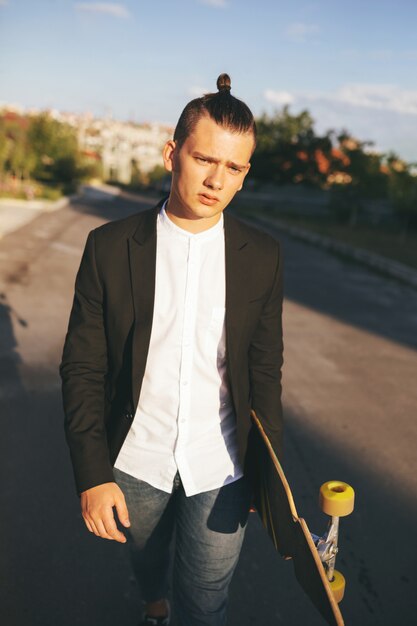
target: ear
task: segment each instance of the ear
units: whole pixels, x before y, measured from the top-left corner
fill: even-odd
[[[242,181],[242,183],[240,187],[239,186],[238,191],[240,191],[243,187],[243,185],[244,179],[247,175],[251,166],[251,165],[252,164],[248,163],[246,170],[244,174],[244,177]]]
[[[165,169],[169,172],[172,172],[174,168],[174,160],[176,147],[176,143],[173,139],[166,142],[166,143],[163,149],[162,154]]]

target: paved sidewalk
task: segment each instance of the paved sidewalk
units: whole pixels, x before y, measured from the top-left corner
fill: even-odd
[[[93,184],[89,185],[80,185],[78,193],[68,196],[64,196],[57,201],[39,200],[26,200],[3,198],[0,199],[0,239],[6,235],[17,230],[33,220],[42,213],[49,212],[61,209],[68,205],[70,202],[83,197],[88,201],[111,201],[121,195],[120,189],[114,186],[105,184]]]
[[[65,197],[53,202],[45,200],[31,201],[11,199],[0,199],[0,239],[7,234],[16,230],[33,220],[41,213],[48,212],[60,209],[67,205],[70,201],[72,197]]]

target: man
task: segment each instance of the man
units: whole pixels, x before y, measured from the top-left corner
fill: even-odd
[[[250,436],[251,429],[250,408],[255,409],[275,449],[280,455],[282,422],[281,394],[282,338],[282,261],[278,241],[223,211],[243,185],[256,143],[256,125],[248,107],[230,94],[230,78],[224,74],[217,80],[218,92],[190,101],[181,115],[172,140],[163,149],[165,168],[173,175],[170,196],[155,207],[134,216],[102,226],[89,234],[76,281],[74,301],[61,366],[66,430],[84,521],[89,531],[100,537],[126,543],[146,603],[142,624],[169,624],[168,579],[170,541],[175,525],[175,550],[173,588],[175,606],[180,626],[219,626],[225,624],[228,588],[238,560],[253,494]],[[113,509],[125,529],[124,533],[117,527]]]

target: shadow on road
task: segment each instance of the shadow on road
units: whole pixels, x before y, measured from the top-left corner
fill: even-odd
[[[13,322],[27,327],[27,323],[11,307],[5,294],[0,293],[0,409],[2,428],[0,440],[1,478],[1,512],[0,519],[1,553],[0,605],[1,623],[5,626],[72,626],[76,624],[128,624],[133,606],[126,602],[130,596],[129,572],[120,545],[99,540],[85,529],[81,516],[63,431],[63,421],[60,392],[56,380],[50,380],[50,391],[27,391],[22,381],[20,370],[22,363],[17,351]]]
[[[140,593],[131,579],[131,571],[123,552],[124,546],[96,538],[85,529],[80,513],[67,451],[63,436],[60,392],[25,394],[23,388],[16,405],[8,413],[14,418],[7,425],[2,448],[3,475],[9,479],[3,483],[3,509],[1,518],[3,577],[0,594],[3,615],[7,626],[89,626],[136,625],[140,609]],[[363,624],[367,626],[387,626],[394,623],[401,607],[409,607],[410,615],[402,608],[402,626],[413,625],[417,602],[412,593],[411,553],[415,547],[415,504],[406,501],[378,476],[369,474],[365,459],[360,463],[329,446],[309,429],[287,437],[287,472],[299,509],[315,533],[325,531],[326,518],[317,509],[316,487],[329,478],[326,468],[331,468],[334,476],[341,476],[356,486],[357,508],[352,516],[343,520],[340,541],[341,551],[338,566],[347,578],[348,588],[342,607],[348,624]],[[291,563],[278,558],[256,515],[252,513],[240,561],[231,588],[228,625],[233,626],[298,625],[321,626],[321,619],[295,582]],[[388,543],[377,547],[383,558],[375,562],[375,537],[381,540],[381,523]],[[300,454],[297,448],[302,448],[303,467],[299,467]],[[288,415],[287,420],[289,429],[295,417]],[[408,537],[405,551],[403,537]]]
[[[86,530],[80,513],[67,449],[64,439],[61,400],[57,377],[51,379],[49,388],[27,392],[22,381],[13,324],[27,323],[14,313],[4,293],[0,300],[0,406],[4,430],[0,439],[2,482],[2,513],[0,520],[2,543],[3,579],[0,586],[0,604],[5,626],[105,626],[138,624],[140,597],[124,555],[124,546],[96,538]],[[348,587],[342,608],[348,623],[363,626],[387,626],[397,622],[401,614],[401,626],[411,626],[415,620],[417,601],[412,592],[412,555],[417,552],[415,535],[416,503],[395,487],[388,468],[386,475],[372,473],[365,448],[353,455],[344,448],[332,445],[315,429],[308,416],[287,412],[287,439],[285,467],[301,514],[306,517],[312,530],[319,533],[324,529],[326,518],[317,510],[316,489],[325,480],[341,477],[356,486],[358,509],[342,523],[339,567],[347,577]],[[300,267],[305,271],[305,248],[294,242],[277,233],[286,250],[286,297],[305,306],[413,348],[417,347],[416,294],[411,289],[328,255],[323,261],[323,251],[308,249],[309,267],[301,282],[299,275]],[[232,584],[228,626],[319,625],[323,622],[295,583],[291,563],[277,558],[254,513],[250,521],[241,558]],[[101,199],[75,202],[73,211],[96,214],[108,220],[123,217],[154,204],[145,198],[138,204],[122,197],[105,202]],[[325,266],[326,276],[317,282],[317,271]]]
[[[82,196],[77,200],[71,203],[71,207],[76,211],[82,213],[86,213],[98,216],[108,221],[123,218],[150,207],[156,205],[163,196],[155,195],[148,193],[132,195],[122,191],[119,196],[102,190],[97,190],[93,188],[87,188]]]
[[[259,223],[259,229],[266,231],[279,240],[283,246],[285,275],[285,298],[359,328],[381,336],[417,350],[417,289],[365,266],[359,262],[320,248],[313,244],[301,241],[276,228]],[[239,218],[239,211],[231,207],[232,212]],[[250,219],[249,224],[255,223]]]
[[[417,290],[398,281],[365,267],[358,262],[341,257],[306,243],[291,238],[281,231],[259,224],[259,229],[268,231],[282,243],[284,255],[285,275],[285,298],[354,326],[381,336],[417,350]],[[138,195],[136,201],[122,196],[115,196],[105,192],[92,190],[82,200],[73,204],[73,209],[80,212],[92,213],[110,221],[127,216],[155,205],[164,195]],[[232,205],[226,210],[239,217],[239,213]],[[304,280],[299,280],[301,271]]]
[[[294,434],[290,432],[286,444],[286,473],[293,492],[299,514],[307,520],[310,530],[321,535],[326,527],[328,518],[318,510],[318,486],[332,477],[341,477],[355,486],[357,507],[350,517],[342,520],[339,545],[341,549],[336,567],[345,575],[347,582],[346,594],[341,607],[346,623],[370,626],[387,626],[393,623],[403,600],[410,605],[410,560],[401,550],[401,540],[392,539],[392,548],[398,551],[395,558],[385,558],[375,563],[374,533],[379,534],[380,515],[386,507],[386,490],[377,476],[370,476],[364,462],[361,466],[324,443],[312,432]],[[260,527],[260,521],[255,514],[248,529],[245,544],[232,585],[231,600],[231,615],[245,597],[245,614],[242,610],[242,621],[230,622],[237,625],[274,624],[319,626],[324,623],[296,583],[291,562],[277,559],[271,544]],[[394,497],[389,504],[399,513],[385,527],[386,533],[394,533],[398,523],[407,532],[413,532],[414,522],[409,516],[402,497]],[[291,424],[298,416],[288,414],[287,419],[287,430],[291,430]],[[413,613],[401,623],[408,626],[413,624]],[[302,449],[303,466],[301,468],[298,448]],[[330,468],[332,473],[330,477],[324,468]],[[380,586],[381,579],[385,585]]]

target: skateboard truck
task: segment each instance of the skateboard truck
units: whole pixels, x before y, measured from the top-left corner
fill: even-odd
[[[336,557],[338,550],[339,517],[333,515],[329,522],[327,530],[321,538],[313,533],[311,533],[312,537],[317,549],[321,560],[325,568],[329,581],[332,581]]]
[[[326,533],[321,537],[312,535],[305,520],[298,515],[291,490],[280,462],[256,412],[252,408],[251,417],[256,428],[253,442],[256,464],[254,498],[251,510],[255,508],[276,549],[284,559],[292,560],[297,581],[320,613],[330,626],[344,626],[344,621],[338,604],[342,599],[345,587],[345,578],[334,568],[338,547],[339,518],[351,514],[354,504],[354,491],[348,484],[338,481],[329,481],[320,488],[320,503],[322,511],[331,517]]]
[[[310,532],[321,561],[323,565],[333,593],[337,602],[341,601],[343,597],[345,588],[345,580],[342,574],[335,569],[336,558],[338,550],[339,518],[348,515],[353,511],[354,505],[354,491],[352,487],[346,483],[339,481],[330,481],[323,484],[320,490],[320,506],[323,512],[331,516],[327,529],[322,538]]]

